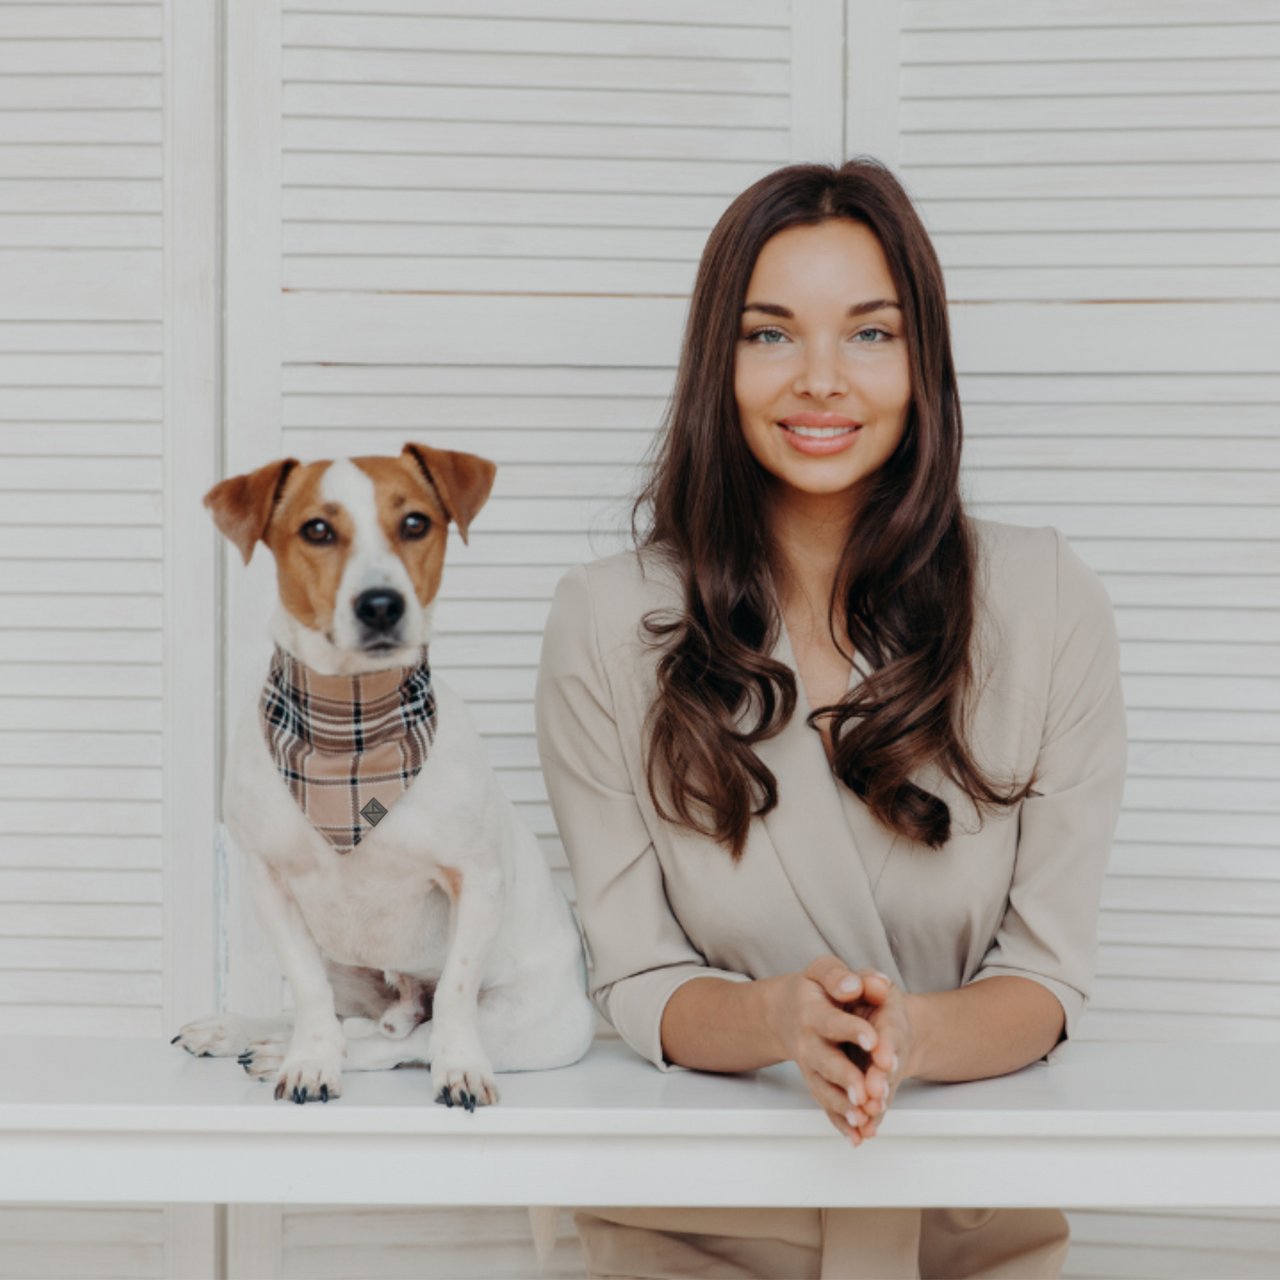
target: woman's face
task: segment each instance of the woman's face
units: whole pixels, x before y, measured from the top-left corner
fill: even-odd
[[[760,251],[747,292],[735,362],[735,392],[742,429],[753,456],[783,487],[787,497],[826,498],[843,493],[874,472],[892,455],[904,433],[910,399],[910,377],[902,314],[884,253],[875,235],[862,224],[834,218],[817,225],[790,228],[773,236]]]

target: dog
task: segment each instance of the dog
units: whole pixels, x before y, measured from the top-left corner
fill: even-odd
[[[195,1055],[237,1056],[249,1074],[275,1083],[275,1096],[301,1103],[339,1097],[343,1070],[373,1070],[411,1064],[429,1065],[435,1101],[472,1110],[499,1100],[493,1073],[567,1066],[584,1056],[595,1033],[580,933],[533,834],[501,791],[464,703],[429,671],[426,660],[450,520],[463,538],[490,493],[497,467],[473,455],[408,443],[399,457],[357,457],[303,464],[288,458],[216,485],[204,498],[219,529],[248,562],[260,540],[275,556],[280,599],[270,627],[277,653],[262,697],[242,718],[229,750],[224,789],[224,822],[246,859],[251,901],[294,992],[295,1013],[275,1020],[219,1014],[186,1025],[173,1040]]]

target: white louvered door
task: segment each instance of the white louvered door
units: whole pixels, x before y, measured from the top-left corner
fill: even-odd
[[[0,5],[0,1036],[61,1036],[68,1053],[82,1052],[75,1037],[159,1037],[213,1002],[214,660],[213,539],[190,518],[216,459],[216,10],[211,0],[68,3]],[[12,1206],[0,1208],[0,1276],[174,1276],[207,1273],[214,1259],[212,1208]]]
[[[961,340],[968,490],[979,512],[1023,524],[1055,523],[1105,579],[1117,611],[1131,742],[1130,779],[1104,898],[1098,982],[1080,1032],[1084,1038],[1275,1040],[1280,1033],[1280,305],[1280,7],[1274,0],[1228,0],[1210,5],[1080,0],[899,0],[896,120],[869,112],[868,127],[892,150],[940,248]],[[1076,1213],[1067,1276],[1271,1275],[1280,1267],[1280,1214],[1128,1214]]]
[[[339,0],[229,6],[228,452],[237,470],[286,452],[303,458],[399,450],[408,438],[478,452],[500,464],[494,496],[473,527],[469,548],[451,540],[431,663],[468,699],[505,789],[538,833],[567,890],[570,886],[537,764],[531,702],[542,629],[554,584],[567,567],[616,546],[638,470],[668,395],[684,309],[704,237],[730,199],[752,180],[795,156],[840,156],[843,12],[839,0],[814,0],[793,11],[787,0],[631,0],[603,5],[586,0],[389,0],[365,11]],[[265,1212],[241,1217],[264,1246],[245,1260],[292,1274],[512,1275],[533,1264],[522,1212],[474,1211],[460,1236],[449,1213],[287,1211],[280,1227]],[[267,585],[250,586],[237,566],[227,581],[233,616],[228,685],[249,694],[264,655],[260,638]],[[255,983],[241,949],[232,947],[229,991],[269,1003],[279,985]],[[564,1247],[546,1274],[581,1274],[575,1247]]]

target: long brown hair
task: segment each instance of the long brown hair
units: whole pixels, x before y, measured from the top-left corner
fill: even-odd
[[[780,630],[780,616],[772,585],[766,519],[769,477],[747,449],[736,406],[734,372],[741,313],[758,254],[771,237],[788,228],[844,217],[865,225],[878,237],[898,292],[910,365],[911,399],[904,436],[892,457],[859,488],[857,523],[844,547],[831,602],[831,621],[842,614],[848,639],[871,673],[837,705],[815,709],[809,719],[830,718],[835,773],[888,829],[936,849],[951,837],[950,807],[909,779],[921,767],[934,764],[983,811],[1020,800],[1027,786],[1001,787],[980,768],[966,739],[965,698],[973,682],[970,648],[975,622],[975,552],[958,493],[962,422],[950,342],[943,275],[930,240],[904,189],[884,167],[862,158],[840,166],[794,165],[768,175],[737,198],[714,227],[703,254],[690,306],[676,385],[653,467],[634,514],[638,543],[674,561],[684,585],[683,610],[648,615],[645,630],[660,650],[656,696],[648,724],[648,786],[661,816],[710,836],[741,858],[752,818],[770,812],[778,802],[777,781],[753,749],[788,723],[798,702],[794,672],[769,656]]]

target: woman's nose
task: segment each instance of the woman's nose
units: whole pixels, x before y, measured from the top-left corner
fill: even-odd
[[[798,375],[795,387],[796,394],[807,395],[818,400],[826,400],[846,395],[849,389],[848,378],[839,360],[837,352],[828,348],[827,344],[817,344],[805,351],[805,359]]]

